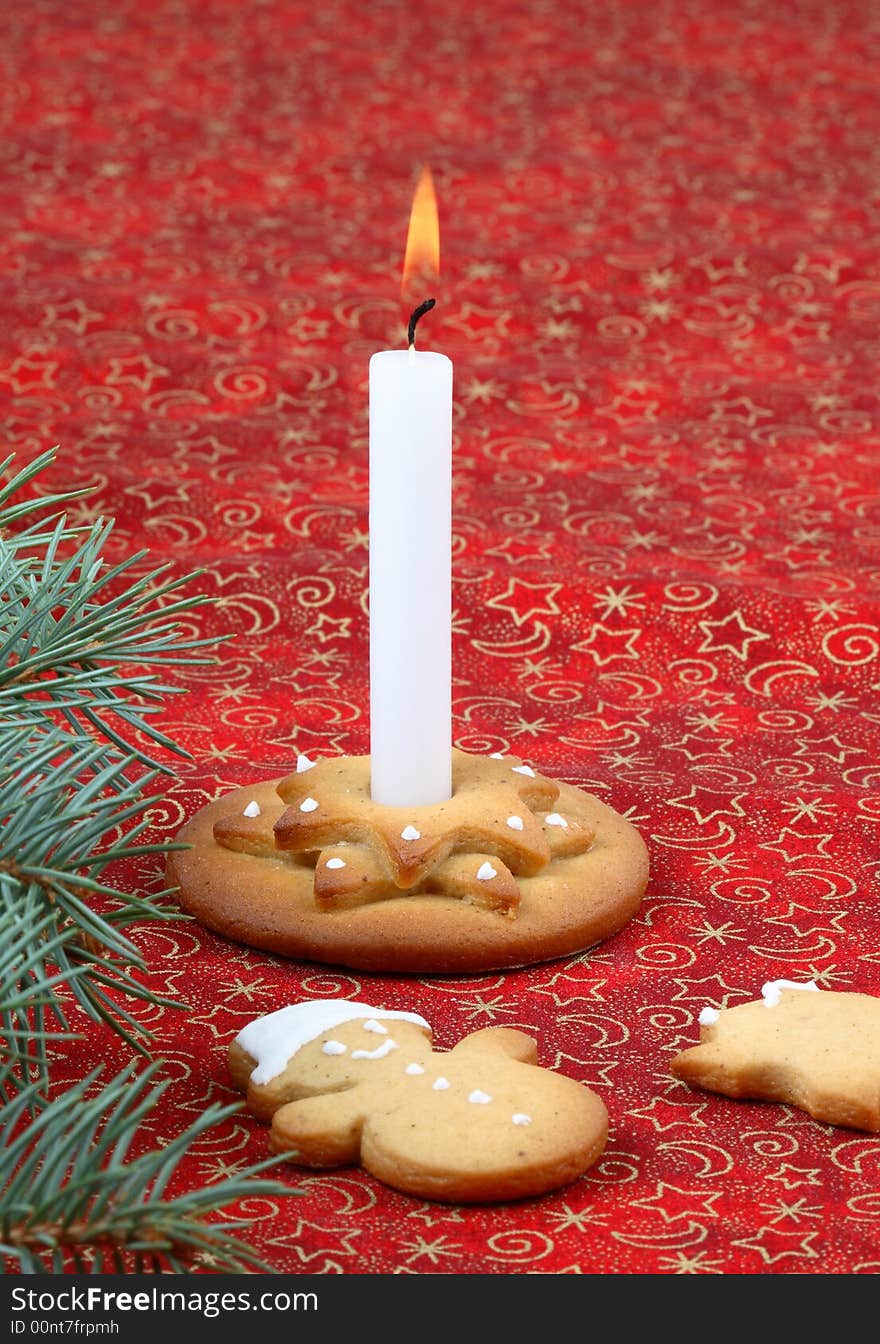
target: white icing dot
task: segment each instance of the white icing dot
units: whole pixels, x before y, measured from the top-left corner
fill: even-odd
[[[331,1056],[335,1056],[345,1054],[347,1050],[345,1044],[335,1040],[329,1040],[322,1047],[324,1053]]]
[[[560,813],[554,812],[546,816],[545,820],[548,825],[558,826],[564,828],[568,828],[569,823]]]
[[[327,860],[325,865],[327,869],[336,870],[342,869],[347,866],[344,860],[338,857],[334,857]]]
[[[401,838],[408,841],[415,841],[421,839],[421,833],[417,828],[410,824],[405,827],[401,834]]]
[[[497,872],[487,860],[481,865],[476,874],[477,879],[483,881],[487,881],[491,880],[497,876]]]
[[[385,1057],[398,1047],[398,1043],[389,1037],[372,1051],[358,1050],[353,1051],[351,1058],[354,1060],[362,1059],[373,1060],[377,1060]]]
[[[520,766],[511,767],[514,772],[522,774],[531,778],[535,778],[535,772],[529,765],[520,765]]]
[[[522,831],[524,826],[523,820],[520,816],[512,815],[507,818],[507,826],[511,829],[518,831]]]
[[[495,752],[490,754],[490,759],[500,760],[504,759],[504,753],[499,752]]]
[[[254,799],[244,808],[243,815],[249,818],[255,818],[261,815],[261,809],[258,803]]]
[[[316,763],[309,758],[304,754],[299,754],[297,758],[296,767],[296,773],[302,773],[314,767]]]
[[[479,1104],[486,1104],[492,1102],[492,1097],[479,1089],[476,1089],[469,1094],[468,1099],[469,1102]]]
[[[701,1010],[698,1016],[698,1021],[700,1025],[712,1025],[718,1021],[720,1014],[718,1010],[707,1006]]]
[[[423,1066],[415,1062],[406,1066],[404,1071],[406,1075],[415,1076],[425,1074],[425,1070]]]
[[[526,1126],[532,1124],[532,1117],[524,1113],[516,1113],[512,1115],[512,1124],[519,1126]]]
[[[318,808],[319,804],[316,800],[310,797],[308,797],[300,803],[300,811],[306,813],[310,813]]]
[[[449,1080],[444,1077],[438,1077],[432,1085],[433,1090],[441,1091],[450,1088],[451,1085]]]
[[[388,1035],[388,1029],[376,1020],[371,1018],[367,1020],[363,1023],[363,1029],[368,1032],[385,1036]]]
[[[774,1007],[779,1004],[782,991],[789,989],[793,990],[818,991],[818,986],[814,981],[804,982],[794,982],[789,980],[782,979],[765,983],[762,987],[762,997],[767,1007]]]

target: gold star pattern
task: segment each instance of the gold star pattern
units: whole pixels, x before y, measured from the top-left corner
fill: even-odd
[[[690,1221],[693,1216],[715,1218],[719,1216],[718,1211],[713,1207],[722,1192],[696,1191],[683,1190],[669,1183],[660,1181],[657,1185],[655,1194],[631,1201],[631,1206],[649,1209],[659,1215],[665,1223],[669,1224],[684,1219]],[[684,1201],[684,1207],[676,1210],[672,1207],[678,1201]]]
[[[626,1114],[632,1117],[647,1120],[657,1132],[664,1133],[675,1128],[695,1126],[705,1128],[707,1123],[701,1116],[708,1108],[707,1102],[698,1104],[671,1102],[664,1098],[654,1097],[651,1102],[642,1107],[629,1110]]]
[[[830,858],[826,847],[833,838],[833,833],[816,834],[799,832],[787,827],[782,827],[773,841],[759,842],[761,848],[778,851],[790,863],[803,859],[813,859],[817,857]]]
[[[144,392],[150,391],[154,382],[169,375],[170,371],[167,367],[157,364],[147,353],[124,357],[110,358],[109,363],[109,370],[105,376],[107,383],[113,385],[130,384]]]
[[[822,1185],[821,1168],[800,1167],[783,1162],[776,1171],[767,1175],[766,1180],[780,1182],[786,1190],[791,1190],[803,1185]]]
[[[0,372],[0,382],[8,382],[15,393],[22,394],[52,387],[54,383],[54,376],[59,366],[57,362],[43,359],[32,359],[25,356],[20,356],[12,362],[7,371]]]
[[[506,1014],[514,1014],[517,1010],[513,1005],[506,1003],[502,994],[489,998],[482,995],[476,994],[467,999],[461,998],[458,1003],[464,1013],[465,1020],[469,1022],[484,1019],[488,1022],[492,1022]]]
[[[43,325],[51,327],[66,327],[80,335],[86,332],[90,324],[100,321],[104,315],[99,312],[90,310],[81,299],[74,299],[66,302],[45,305]]]
[[[670,269],[654,269],[645,273],[643,280],[645,287],[652,291],[665,292],[676,282],[675,272]]]
[[[412,1241],[400,1243],[402,1249],[406,1254],[406,1264],[410,1265],[425,1258],[432,1265],[440,1265],[444,1259],[461,1259],[464,1253],[460,1245],[450,1241],[446,1236],[440,1236],[431,1241],[418,1237]]]
[[[545,615],[559,615],[559,608],[554,599],[563,586],[559,583],[543,584],[530,583],[516,578],[510,578],[506,590],[486,600],[485,606],[510,612],[517,627],[521,627],[534,617]]]
[[[727,651],[742,661],[746,661],[750,644],[770,639],[769,634],[747,625],[738,609],[721,619],[699,621],[698,625],[705,637],[702,644],[698,648],[698,653]]]
[[[715,871],[727,873],[733,868],[746,867],[746,861],[737,858],[732,854],[717,854],[711,851],[703,858],[697,860],[705,873]]]
[[[485,554],[496,556],[508,564],[517,565],[523,563],[538,561],[552,562],[552,549],[549,543],[544,545],[537,544],[534,533],[524,535],[514,534],[506,538],[497,547],[487,548]]]
[[[661,744],[663,749],[681,752],[688,760],[693,761],[720,756],[725,757],[730,757],[731,753],[729,749],[734,742],[733,738],[719,739],[715,741],[707,741],[694,734],[686,734],[675,743],[667,743]],[[685,743],[693,743],[697,747],[704,747],[706,750],[694,750],[686,746]]]
[[[814,696],[805,696],[805,703],[812,707],[817,713],[825,711],[837,712],[856,709],[856,700],[846,696],[844,692],[840,691],[830,695],[820,692]]]
[[[331,1254],[353,1256],[358,1255],[358,1248],[351,1243],[364,1232],[362,1228],[331,1228],[300,1218],[288,1233],[267,1240],[267,1245],[288,1248],[293,1252],[301,1264],[308,1265]],[[314,1232],[316,1236],[309,1238],[307,1232]]]
[[[595,623],[586,638],[572,645],[572,652],[583,652],[592,657],[597,666],[604,666],[617,660],[637,661],[640,656],[635,646],[642,632],[641,628],[612,629],[601,623]]]
[[[822,1208],[816,1205],[810,1206],[804,1196],[797,1200],[790,1203],[779,1199],[775,1204],[762,1206],[772,1225],[787,1220],[798,1223],[805,1219],[821,1220],[824,1216]]]
[[[708,942],[716,942],[723,947],[729,941],[745,941],[745,934],[741,932],[734,926],[727,922],[716,926],[705,920],[695,933],[698,945]]]
[[[602,606],[603,610],[599,613],[602,620],[607,620],[615,611],[622,616],[626,616],[630,607],[637,609],[643,609],[646,604],[642,600],[646,595],[642,592],[634,592],[628,584],[620,589],[616,590],[609,585],[604,592],[598,595],[594,602],[594,606]]]
[[[792,812],[791,821],[793,825],[803,818],[815,823],[819,822],[821,817],[833,815],[836,810],[836,804],[827,804],[818,799],[808,800],[797,797],[793,803],[781,803],[781,811]]]
[[[819,1235],[818,1231],[805,1234],[797,1230],[789,1232],[781,1230],[774,1226],[769,1226],[750,1237],[733,1240],[732,1244],[756,1251],[766,1265],[775,1265],[787,1260],[814,1260],[820,1257],[813,1244]]]
[[[710,419],[715,420],[736,420],[753,428],[763,418],[771,417],[773,412],[768,408],[758,406],[747,397],[739,397],[731,400],[717,403],[711,412]]]
[[[689,1257],[684,1251],[679,1251],[673,1256],[663,1257],[659,1260],[659,1265],[677,1275],[705,1273],[716,1274],[724,1274],[722,1259],[711,1258],[707,1252],[697,1252]]]
[[[665,324],[678,314],[676,306],[668,299],[650,299],[642,302],[639,309],[647,321],[657,320]]]
[[[829,735],[821,738],[794,738],[798,748],[792,753],[796,756],[818,756],[825,757],[838,764],[843,764],[848,756],[858,754],[864,754],[865,748],[844,744],[837,735]],[[828,749],[820,751],[820,748],[827,745]]]
[[[596,413],[613,419],[619,425],[623,426],[656,421],[660,405],[657,400],[643,401],[625,394],[619,394],[606,406],[600,406],[596,408]]]
[[[731,796],[708,788],[699,784],[693,784],[687,794],[669,799],[670,805],[684,809],[692,813],[698,825],[705,825],[714,818],[720,816],[743,817],[746,811],[740,804],[740,799],[745,798],[745,793]],[[702,798],[708,800],[702,803],[697,800]]]
[[[569,1204],[563,1203],[560,1210],[547,1211],[546,1218],[555,1222],[554,1231],[558,1233],[573,1229],[586,1234],[592,1226],[605,1226],[609,1214],[606,1210],[595,1211],[590,1208],[579,1210],[572,1209]]]
[[[333,618],[327,613],[321,611],[313,623],[306,629],[305,634],[309,636],[315,635],[322,644],[335,639],[347,639],[351,637],[351,627],[352,617]]]

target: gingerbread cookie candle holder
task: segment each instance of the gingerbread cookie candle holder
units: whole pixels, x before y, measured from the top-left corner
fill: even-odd
[[[451,751],[451,581],[452,363],[445,355],[415,349],[415,323],[435,306],[431,298],[414,309],[407,327],[407,350],[378,351],[370,360],[370,756],[313,762],[300,756],[296,772],[281,780],[238,791],[203,809],[180,834],[192,847],[172,857],[170,868],[184,907],[209,927],[249,944],[287,955],[368,970],[435,972],[481,971],[531,963],[578,952],[619,929],[638,907],[647,881],[646,849],[633,827],[593,796],[545,778],[513,756],[475,757]],[[418,186],[406,256],[430,257],[435,271],[439,236],[433,185],[428,172]],[[428,227],[424,239],[413,236],[419,220]]]
[[[433,806],[394,808],[371,800],[369,756],[312,761],[300,756],[297,771],[286,778],[234,791],[201,810],[180,833],[189,848],[171,855],[170,878],[179,886],[182,907],[209,927],[241,942],[293,957],[375,971],[466,972],[518,966],[578,952],[617,931],[637,910],[647,881],[647,856],[643,840],[629,823],[592,795],[542,776],[514,756],[479,757],[453,751],[451,798]]]

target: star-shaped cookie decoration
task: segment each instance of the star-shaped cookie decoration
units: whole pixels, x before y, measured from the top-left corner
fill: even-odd
[[[553,859],[583,853],[595,838],[591,825],[574,811],[554,811],[560,788],[515,757],[479,757],[453,752],[453,791],[450,800],[427,807],[395,808],[374,802],[370,795],[370,757],[336,758],[303,766],[278,784],[278,795],[287,808],[264,810],[257,816],[229,815],[214,825],[215,840],[226,848],[313,866],[315,904],[328,911],[408,894],[438,893],[513,916],[521,899],[517,878],[539,874]]]
[[[764,985],[761,1000],[718,1011],[707,1009],[701,1015],[701,1043],[677,1055],[670,1063],[673,1074],[687,1083],[738,1098],[745,1097],[786,1102],[827,1123],[880,1133],[880,998],[858,993],[818,991],[812,982],[797,985],[785,980]]]

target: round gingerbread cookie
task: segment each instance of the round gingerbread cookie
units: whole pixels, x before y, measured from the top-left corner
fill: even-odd
[[[190,847],[169,857],[169,879],[179,887],[182,907],[211,929],[240,942],[291,957],[373,971],[437,973],[482,971],[530,964],[579,952],[619,930],[639,908],[648,877],[647,849],[635,828],[596,797],[542,776],[513,756],[482,757],[453,753],[453,793],[448,802],[403,810],[375,803],[370,798],[369,757],[338,758],[315,763],[301,757],[295,774],[234,791],[199,811],[179,834]]]

